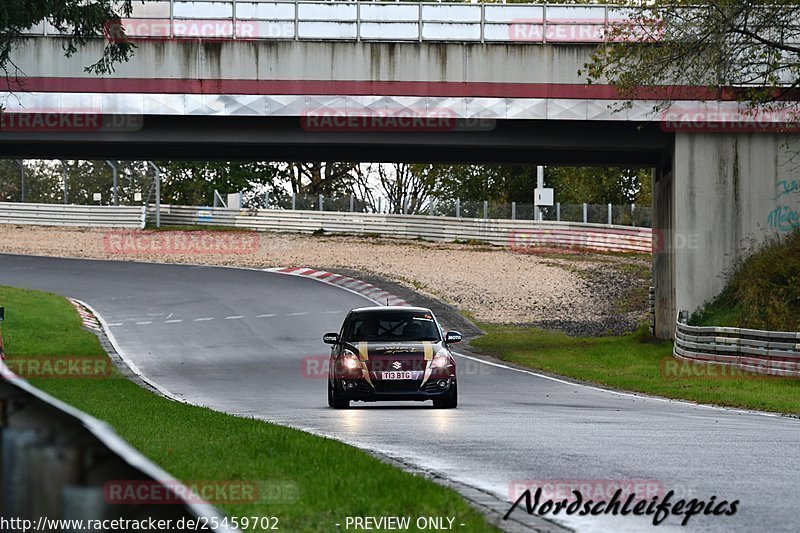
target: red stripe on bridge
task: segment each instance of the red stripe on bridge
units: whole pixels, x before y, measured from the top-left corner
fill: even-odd
[[[24,78],[3,78],[0,82],[0,90],[19,92],[54,92],[184,94],[312,95],[402,96],[533,98],[597,99],[608,100],[626,98],[612,85],[580,84],[472,82],[421,81],[293,80],[194,79],[73,77],[28,77]],[[674,100],[736,100],[733,90],[718,92],[704,87],[677,86],[673,87],[660,86],[637,89],[635,98],[645,100],[656,100],[666,98]]]

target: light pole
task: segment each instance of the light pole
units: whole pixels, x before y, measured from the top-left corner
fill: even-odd
[[[106,159],[106,163],[112,168],[113,182],[113,205],[118,206],[118,168],[116,164],[111,161],[107,160]]]
[[[63,200],[64,204],[68,204],[68,178],[66,162],[64,160],[60,160],[62,167],[63,189]]]

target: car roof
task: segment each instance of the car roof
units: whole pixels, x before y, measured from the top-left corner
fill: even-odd
[[[399,311],[403,312],[422,313],[432,313],[430,309],[421,307],[401,306],[371,306],[369,307],[364,307],[352,309],[350,313],[357,313],[361,314],[372,313],[398,312]]]

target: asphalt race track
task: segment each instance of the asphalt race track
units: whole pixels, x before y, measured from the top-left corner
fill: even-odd
[[[313,375],[316,364],[330,353],[320,338],[325,331],[337,331],[348,309],[371,304],[361,296],[313,280],[254,270],[0,255],[0,284],[51,291],[84,300],[103,316],[122,351],[145,376],[181,399],[231,413],[254,416],[335,437],[356,446],[379,451],[461,483],[486,489],[506,501],[510,483],[521,480],[650,480],[681,496],[741,501],[735,516],[694,516],[685,528],[672,516],[655,529],[647,517],[566,517],[559,522],[580,531],[796,531],[800,502],[800,420],[614,393],[459,358],[459,409],[435,410],[427,403],[395,404],[338,411],[327,408],[325,374]]]

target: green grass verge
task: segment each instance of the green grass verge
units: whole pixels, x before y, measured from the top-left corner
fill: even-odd
[[[205,408],[190,406],[167,400],[139,387],[113,371],[110,376],[100,379],[32,379],[32,384],[54,396],[110,424],[120,436],[179,479],[190,481],[202,480],[263,482],[279,491],[277,503],[217,504],[230,516],[278,516],[280,529],[286,531],[333,531],[346,516],[452,516],[469,531],[498,531],[456,493],[421,477],[394,468],[361,451],[336,441],[260,421],[227,415]],[[69,302],[57,295],[0,286],[0,304],[6,307],[7,320],[2,325],[8,361],[52,355],[94,357],[106,355],[96,337],[81,328],[79,316]]]
[[[784,235],[774,235],[758,245],[751,244],[751,254],[735,267],[723,292],[691,317],[690,323],[696,325],[731,326],[778,331],[800,331],[800,227]]]
[[[488,334],[470,342],[472,346],[482,351],[493,354],[505,361],[611,387],[667,397],[705,403],[785,413],[800,414],[800,379],[759,376],[709,377],[701,371],[688,376],[683,372],[671,372],[665,361],[676,361],[672,356],[672,343],[657,341],[649,337],[645,329],[626,336],[591,338],[574,338],[561,333],[529,327],[478,324]]]

